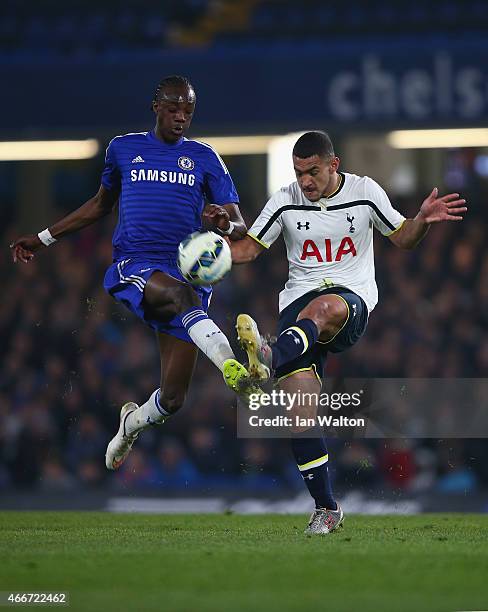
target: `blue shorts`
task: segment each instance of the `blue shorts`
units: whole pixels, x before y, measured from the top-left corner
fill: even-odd
[[[155,271],[160,271],[180,281],[187,283],[178,269],[175,258],[169,256],[155,259],[147,259],[134,257],[115,262],[107,269],[104,280],[104,288],[115,300],[123,304],[150,327],[159,332],[171,335],[188,342],[192,342],[182,323],[180,314],[167,321],[161,321],[153,318],[146,310],[146,306],[144,302],[144,290],[147,281]],[[207,313],[212,293],[212,287],[192,287],[199,296],[202,308]]]
[[[300,312],[314,299],[322,295],[333,294],[340,296],[346,303],[348,310],[348,318],[336,336],[327,342],[318,342],[298,358],[281,366],[276,372],[276,378],[283,378],[297,371],[314,369],[318,377],[322,378],[324,365],[328,351],[335,353],[343,351],[355,344],[365,331],[368,319],[368,312],[366,304],[360,296],[345,287],[333,287],[323,290],[309,292],[298,298],[286,307],[280,314],[278,325],[278,336],[289,327],[294,325]]]

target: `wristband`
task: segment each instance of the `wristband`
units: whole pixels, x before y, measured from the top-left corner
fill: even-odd
[[[226,230],[219,229],[220,233],[224,235],[229,235],[234,231],[235,225],[232,221],[229,221],[229,228]]]
[[[38,237],[42,243],[46,246],[49,246],[57,241],[51,234],[48,228],[47,228],[39,233],[38,232]]]

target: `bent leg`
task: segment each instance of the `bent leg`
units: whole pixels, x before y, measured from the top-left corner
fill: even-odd
[[[234,355],[227,338],[219,328],[208,316],[200,298],[194,289],[187,283],[182,282],[160,271],[155,271],[146,283],[144,295],[144,302],[151,317],[164,321],[168,321],[177,317],[195,345],[222,371],[224,362],[229,359],[233,359]]]
[[[190,285],[172,277],[170,275],[160,271],[155,271],[146,282],[144,293],[144,304],[150,315],[150,316],[162,321],[169,320],[182,313],[194,307],[201,306],[201,301],[195,290]]]
[[[345,300],[337,294],[328,294],[316,298],[309,303],[298,315],[297,322],[307,320],[311,320],[316,325],[319,335],[320,341],[327,342],[334,338],[341,330],[347,322],[349,314],[349,309]]]
[[[295,323],[284,330],[280,335],[277,341],[272,347],[272,365],[274,369],[278,369],[285,364],[298,358],[313,346],[319,338],[323,341],[328,341],[337,335],[346,323],[348,319],[349,312],[347,304],[343,298],[334,294],[325,294],[317,297],[301,310]]]

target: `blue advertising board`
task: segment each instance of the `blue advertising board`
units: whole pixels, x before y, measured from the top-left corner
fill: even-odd
[[[87,131],[96,129],[141,128],[151,123],[150,102],[157,82],[167,74],[185,74],[192,80],[197,90],[198,102],[195,122],[200,132],[227,133],[267,133],[314,127],[364,129],[407,126],[411,127],[459,125],[482,125],[488,121],[488,40],[479,39],[447,43],[374,45],[325,44],[292,51],[276,50],[266,54],[235,50],[224,53],[213,50],[198,52],[165,52],[156,57],[144,55],[127,59],[106,57],[88,61],[61,60],[32,62],[0,60],[0,77],[4,85],[0,101],[0,131],[5,134],[70,130]]]

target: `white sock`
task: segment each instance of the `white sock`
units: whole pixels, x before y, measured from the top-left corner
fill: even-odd
[[[148,400],[138,408],[132,412],[126,417],[125,424],[125,433],[131,435],[151,425],[155,425],[163,423],[171,414],[164,409],[160,402],[160,389],[158,388],[153,392]]]
[[[191,339],[200,350],[222,371],[223,363],[228,359],[235,357],[227,338],[215,323],[201,310],[194,309],[194,311],[183,317],[183,323]]]

